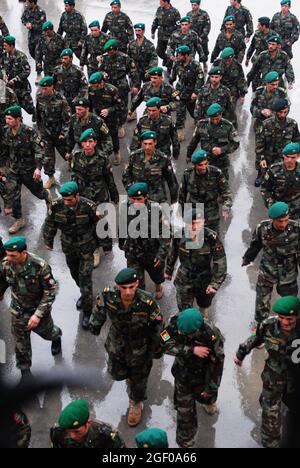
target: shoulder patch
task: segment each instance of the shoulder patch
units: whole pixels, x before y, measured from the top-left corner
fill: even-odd
[[[171,338],[171,337],[168,332],[167,330],[164,330],[160,335],[162,339],[164,342],[168,342]]]

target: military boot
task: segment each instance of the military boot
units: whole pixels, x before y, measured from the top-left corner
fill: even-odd
[[[122,160],[121,154],[120,151],[119,152],[115,152],[114,154],[113,165],[117,166],[121,164]]]
[[[100,264],[101,260],[101,258],[100,249],[96,249],[94,253],[94,269],[98,268]]]
[[[55,356],[61,353],[62,348],[61,341],[61,337],[60,337],[53,341],[52,340],[51,349],[52,356]]]
[[[140,423],[142,416],[143,403],[141,402],[136,402],[132,400],[130,400],[130,404],[129,409],[127,421],[129,426],[131,427],[135,427],[136,426]]]
[[[189,449],[193,448],[193,447],[195,443],[194,439],[193,439],[189,441],[184,440],[177,436],[176,439],[176,441],[179,447]]]
[[[217,412],[217,407],[216,403],[214,403],[210,405],[202,405],[206,413],[211,416],[215,415]]]
[[[52,177],[49,177],[47,182],[45,183],[44,184],[43,188],[48,190],[50,189],[56,185],[56,181],[54,176],[50,176]]]
[[[164,290],[162,285],[160,284],[156,284],[155,287],[155,299],[157,300],[161,300],[164,294]]]
[[[137,120],[137,111],[135,111],[130,115],[128,115],[127,120],[129,122]]]
[[[26,221],[22,218],[18,219],[17,219],[12,226],[8,229],[9,234],[15,234],[19,231],[26,226]]]
[[[121,126],[118,131],[118,136],[121,140],[122,139],[125,137],[125,131],[124,126]]]
[[[83,314],[83,316],[81,324],[83,330],[88,331],[89,329],[89,323],[91,315],[91,311],[87,312],[88,311],[84,311]]]
[[[178,137],[178,141],[181,142],[185,141],[185,138],[184,129],[178,129],[178,133],[177,131]]]

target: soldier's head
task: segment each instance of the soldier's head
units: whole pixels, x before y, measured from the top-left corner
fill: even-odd
[[[224,26],[226,31],[231,32],[234,30],[236,22],[234,16],[226,16],[224,20]]]
[[[149,72],[150,79],[152,84],[154,87],[158,87],[161,86],[162,83],[164,78],[163,77],[163,68],[161,67],[153,67]]]
[[[286,16],[289,12],[291,8],[291,1],[289,0],[281,0],[281,11],[284,16]]]
[[[202,211],[194,207],[195,208],[191,208],[185,209],[184,214],[184,222],[186,230],[189,234],[191,238],[198,236],[199,234],[202,230],[204,226],[205,222],[204,215]]]
[[[154,153],[156,149],[157,143],[157,133],[153,131],[146,131],[142,133],[141,137],[142,147],[144,151],[146,156],[152,156]]]
[[[65,10],[68,13],[70,13],[74,11],[75,7],[75,0],[64,0]]]
[[[20,106],[16,105],[17,106],[12,106],[6,109],[5,112],[5,121],[7,126],[12,129],[17,127],[21,124],[22,118],[22,110]]]
[[[239,8],[241,5],[241,1],[243,0],[230,0],[230,5],[236,8]]]
[[[146,102],[147,116],[152,120],[157,120],[160,118],[161,110],[160,111],[161,103],[161,99],[157,97],[155,97],[150,99]]]
[[[77,183],[73,181],[71,181],[63,184],[60,188],[59,192],[63,199],[64,204],[65,206],[74,207],[77,205],[80,199],[79,188]]]
[[[193,155],[191,161],[197,173],[201,175],[205,175],[207,173],[209,165],[208,156],[207,152],[201,149],[201,150],[196,151]]]
[[[118,41],[115,39],[111,39],[107,41],[103,49],[105,53],[107,53],[109,57],[115,56],[117,54],[118,50]]]
[[[114,15],[116,15],[116,16],[120,14],[121,8],[121,4],[120,0],[114,0],[110,3],[111,9]]]
[[[300,156],[300,147],[299,143],[289,143],[291,144],[287,144],[283,149],[283,153],[282,151],[283,157],[284,165],[287,171],[293,171],[296,169],[297,165],[297,161],[299,160]]]
[[[284,231],[288,225],[290,217],[289,212],[289,207],[286,203],[282,202],[276,202],[276,203],[272,205],[269,209],[268,213],[274,227],[277,231]]]
[[[134,205],[145,205],[149,191],[149,187],[147,183],[141,182],[140,183],[136,183],[131,186],[128,190],[128,196],[130,200],[130,202]]]
[[[188,63],[190,59],[191,54],[191,50],[189,46],[187,45],[181,45],[183,46],[179,46],[176,50],[177,60],[180,62],[184,63]]]
[[[54,82],[53,77],[49,76],[45,76],[38,84],[39,87],[41,92],[44,96],[50,96],[54,94]]]
[[[74,104],[75,106],[75,110],[76,116],[80,119],[87,117],[89,113],[90,103],[88,99],[84,97],[80,97],[76,99]]]
[[[212,67],[210,71],[208,73],[210,82],[213,87],[217,87],[221,84],[222,76],[223,78],[223,73],[220,67]]]
[[[266,88],[268,92],[273,94],[278,89],[280,81],[280,77],[277,71],[272,71],[268,73],[267,73],[264,79],[265,79],[266,84]]]
[[[180,26],[182,34],[186,34],[190,31],[191,27],[191,18],[188,16],[184,16],[186,17],[181,18],[180,22]]]
[[[204,325],[204,319],[203,315],[201,311],[195,308],[191,308],[183,311],[179,314],[177,321],[177,327],[180,334],[185,335],[189,338],[192,339]]]
[[[96,38],[100,36],[101,29],[100,28],[100,22],[97,20],[94,21],[89,24],[89,26],[92,37]]]
[[[172,0],[160,0],[160,7],[165,8],[163,9],[168,9],[170,6],[170,1]]]
[[[85,156],[92,156],[95,154],[97,143],[97,138],[95,132],[92,128],[86,130],[81,134],[80,139],[80,143],[84,152]]]
[[[270,27],[270,18],[268,17],[260,17],[258,20],[258,22],[257,29],[262,32],[266,32]]]
[[[193,0],[189,1],[191,2],[191,7],[193,12],[196,12],[200,10],[200,8],[201,0]]]
[[[135,269],[131,268],[122,269],[118,274],[115,279],[116,287],[120,290],[121,299],[126,302],[133,301],[137,291],[139,284],[138,275]]]
[[[91,424],[89,406],[87,402],[83,400],[78,400],[71,403],[61,412],[58,423],[60,428],[66,432],[68,437],[77,442],[80,442],[84,440],[87,434]]]
[[[226,67],[230,67],[230,66],[233,62],[235,54],[235,52],[233,48],[229,47],[226,48],[225,47],[221,53],[221,57],[222,61]]]
[[[143,23],[138,23],[134,25],[135,34],[138,39],[142,39],[145,35],[145,24]]]
[[[3,48],[6,53],[11,54],[15,51],[15,47],[16,41],[15,37],[11,36],[5,36],[3,39]]]
[[[35,9],[35,8],[37,4],[37,0],[26,0],[27,7],[30,9]]]
[[[73,61],[73,53],[72,49],[68,48],[62,51],[60,55],[60,59],[63,66],[63,67],[67,68],[71,66]]]
[[[270,53],[273,53],[277,51],[277,50],[281,48],[281,40],[280,36],[271,36],[267,41],[268,45],[268,49]]]
[[[219,125],[222,119],[222,114],[223,110],[219,103],[214,103],[208,108],[207,113],[206,112],[208,118],[209,118],[212,125]]]
[[[103,88],[105,84],[104,79],[102,72],[94,72],[89,78],[89,83],[93,90],[101,89]]]
[[[138,433],[135,437],[135,441],[138,448],[163,449],[169,447],[168,440],[168,436],[166,431],[158,428],[150,428]]]
[[[290,111],[290,105],[288,99],[279,99],[275,101],[272,107],[272,109],[276,114],[277,118],[281,121],[284,121],[287,117]]]
[[[300,310],[300,301],[298,297],[292,296],[285,296],[276,301],[273,305],[273,312],[278,315],[278,320],[280,325],[280,329],[286,334],[290,333],[296,328]]]
[[[54,26],[52,22],[50,21],[45,21],[47,22],[43,23],[42,30],[45,36],[50,38],[54,36]]]
[[[24,263],[27,258],[27,245],[26,238],[21,236],[17,236],[19,237],[13,237],[9,239],[5,244],[4,242],[4,249],[6,253],[7,260],[9,263],[16,264],[20,264]]]

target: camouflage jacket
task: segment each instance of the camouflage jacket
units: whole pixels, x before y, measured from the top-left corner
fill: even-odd
[[[5,111],[8,107],[16,105],[18,105],[18,101],[17,97],[15,93],[12,89],[8,87],[4,81],[0,79],[0,123],[5,126]],[[2,130],[0,130],[0,135],[2,132]]]
[[[195,107],[194,115],[194,119],[197,121],[206,118],[207,111],[211,104],[218,103],[222,106],[224,118],[228,120],[233,123],[236,121],[236,116],[235,111],[232,104],[230,90],[226,86],[221,84],[217,89],[212,88],[212,86],[208,83],[202,87],[198,95]]]
[[[2,57],[2,66],[3,70],[7,77],[8,81],[13,80],[14,82],[14,89],[31,90],[31,87],[28,78],[30,76],[31,70],[27,57],[23,52],[17,50],[12,54],[4,53]]]
[[[98,69],[99,63],[96,57],[100,57],[104,54],[103,48],[105,44],[110,38],[108,35],[101,32],[99,37],[95,38],[91,35],[87,35],[84,40],[80,61],[81,67],[86,65],[94,69]]]
[[[52,203],[48,211],[48,214],[44,223],[42,230],[44,241],[47,246],[53,248],[54,239],[58,229],[61,231],[61,235],[62,249],[64,253],[69,254],[76,252],[84,255],[93,253],[97,247],[96,238],[96,226],[99,219],[96,213],[97,205],[88,199],[81,197],[75,209],[65,206],[62,198]]]
[[[8,262],[5,258],[0,265],[0,296],[3,296],[6,290],[11,286],[11,296],[12,294],[10,309],[13,314],[18,315],[23,313],[34,314],[41,319],[47,316],[51,313],[51,308],[55,300],[56,288],[56,282],[52,274],[51,268],[46,261],[35,255],[28,252],[26,261],[21,265],[15,265]]]
[[[55,67],[60,66],[60,55],[64,47],[64,42],[61,36],[56,33],[55,32],[53,38],[50,39],[43,34],[38,41],[35,53],[37,71],[42,72],[44,69],[45,75],[52,75],[54,71]]]
[[[150,130],[156,132],[158,136],[156,148],[161,152],[166,155],[170,157],[171,155],[171,144],[173,148],[172,154],[174,158],[178,160],[180,153],[180,144],[178,138],[176,126],[173,122],[171,116],[161,113],[159,120],[156,121],[148,117],[148,115],[144,115],[139,121],[134,131],[133,138],[130,146],[130,150],[134,151],[141,148],[141,144],[140,137],[143,132]]]
[[[195,12],[191,11],[187,13],[187,17],[188,15],[192,20],[192,28],[199,36],[202,42],[204,42],[208,41],[208,37],[211,29],[211,21],[208,13],[201,9],[197,12]]]
[[[280,36],[283,40],[283,46],[287,43],[294,44],[299,38],[300,27],[299,22],[296,16],[290,12],[285,16],[282,15],[280,11],[273,16],[271,23],[271,28],[275,30]]]
[[[232,97],[237,97],[235,98],[243,97],[248,93],[248,89],[243,69],[242,65],[235,59],[234,59],[232,63],[229,67],[225,65],[223,59],[217,59],[213,65],[217,67],[221,67],[223,73],[222,84],[230,90]]]
[[[146,102],[153,97],[158,97],[162,100],[161,106],[169,106],[169,111],[175,111],[177,102],[180,101],[179,92],[172,87],[172,86],[165,82],[158,88],[154,87],[151,82],[148,82],[143,85],[139,92],[132,101],[131,106],[131,111],[135,111],[143,101]]]
[[[44,22],[45,22],[47,18],[46,13],[43,9],[38,6],[37,5],[35,9],[33,9],[26,7],[22,15],[21,20],[23,25],[27,25],[25,24],[30,23],[32,24],[32,29],[28,30],[28,35],[29,41],[34,41],[42,35],[42,26]]]
[[[149,189],[149,200],[159,203],[167,202],[167,196],[165,184],[166,182],[170,191],[171,205],[177,201],[178,191],[178,183],[172,165],[169,158],[158,150],[156,150],[150,161],[146,162],[145,157],[144,150],[141,149],[134,152],[130,155],[128,164],[123,174],[123,184],[126,190],[133,184],[139,182],[144,182],[148,183]]]
[[[202,48],[200,39],[198,35],[195,31],[191,30],[186,34],[182,34],[181,30],[173,32],[169,40],[166,53],[168,58],[175,57],[177,48],[182,45],[186,45],[190,47],[191,53],[191,57],[194,58],[197,52],[199,56],[199,61],[203,62],[204,58],[204,53]]]
[[[77,151],[73,154],[71,166],[72,166],[72,173],[71,178],[78,183],[81,195],[91,200],[97,204],[106,202],[110,200],[117,204],[119,200],[119,194],[115,183],[111,165],[108,158],[102,153],[97,150],[93,156],[86,156],[84,151]]]
[[[75,441],[68,437],[66,431],[57,426],[51,428],[50,435],[53,449],[73,448],[76,449],[78,448],[93,449],[115,449],[126,448],[125,442],[122,439],[117,430],[113,428],[109,424],[93,420],[84,441],[80,443]]]
[[[106,73],[108,75],[106,79],[109,83],[117,87],[120,93],[130,92],[130,88],[128,82],[127,75],[129,77],[133,86],[139,87],[139,79],[136,66],[133,60],[127,55],[119,51],[118,51],[116,55],[110,58],[107,53],[102,56],[102,61],[99,67],[99,70]]]
[[[213,51],[211,55],[211,61],[212,63],[217,59],[224,48],[229,47],[233,48],[235,52],[235,58],[241,63],[243,60],[246,49],[246,46],[243,34],[241,34],[238,30],[234,30],[232,34],[229,35],[224,31],[221,32],[218,37]]]
[[[181,101],[189,101],[193,93],[198,94],[201,90],[204,84],[204,75],[202,67],[198,61],[191,59],[188,64],[184,64],[176,61],[173,66],[171,75],[170,80],[171,85],[178,79],[176,86],[176,90],[179,92]]]
[[[129,42],[134,39],[134,34],[133,25],[131,20],[127,14],[121,11],[119,15],[117,16],[110,12],[105,16],[102,27],[102,32],[107,33],[109,30],[110,36],[111,36],[119,41],[120,45],[124,48],[126,48]]]
[[[98,115],[100,115],[101,111],[108,108],[109,114],[106,119],[110,119],[114,117],[116,113],[120,112],[123,108],[123,103],[118,91],[118,88],[108,83],[105,83],[104,88],[96,90],[89,86],[88,91],[88,98],[90,102],[91,106],[91,110]]]
[[[54,69],[54,83],[55,89],[63,94],[70,104],[71,99],[73,101],[78,97],[86,97],[88,90],[88,85],[86,77],[84,73],[76,65],[72,64],[70,67],[66,68],[62,65],[60,65]]]
[[[7,209],[11,209],[13,206],[15,198],[15,192],[17,184],[15,179],[14,177],[9,175],[5,175],[2,173],[0,173],[0,196],[2,197],[4,204],[4,208]],[[0,261],[2,258],[2,251],[0,251]]]
[[[140,79],[144,77],[147,72],[158,65],[158,58],[154,44],[149,40],[145,38],[141,46],[139,46],[136,40],[133,40],[129,43],[128,52],[129,57],[133,60],[137,68],[137,71]]]
[[[71,110],[65,97],[61,94],[55,91],[52,96],[45,96],[42,94],[38,94],[37,97],[36,113],[38,129],[43,139],[44,138],[63,135],[66,138],[68,134],[71,117]]]
[[[265,109],[272,110],[273,105],[276,100],[281,99],[287,99],[287,91],[283,88],[278,88],[274,93],[270,94],[267,90],[265,86],[260,86],[256,91],[254,97],[252,101],[250,110],[253,117],[257,120],[256,126],[263,123],[267,118],[262,115],[261,111]]]
[[[108,157],[112,154],[113,150],[112,140],[110,135],[109,130],[106,124],[102,118],[93,113],[89,112],[87,119],[79,119],[76,114],[72,115],[69,129],[69,133],[68,137],[70,146],[69,151],[70,152],[74,149],[75,144],[80,148],[80,137],[83,132],[89,128],[93,128],[96,134],[98,145],[100,150]]]
[[[25,449],[29,447],[31,436],[31,427],[28,419],[26,415],[20,410],[13,412],[14,428],[14,434],[16,443],[16,447],[20,449]]]
[[[251,62],[255,62],[254,61],[261,52],[268,50],[268,44],[267,40],[271,37],[277,34],[274,30],[270,29],[266,34],[258,30],[255,33],[253,37],[250,45],[248,49],[246,57],[247,61],[251,61],[250,60],[254,53],[254,56]]]
[[[230,6],[228,7],[225,13],[224,18],[228,16],[234,16],[236,21],[236,29],[242,33],[244,37],[246,37],[245,36],[250,38],[252,35],[254,30],[253,25],[253,21],[252,16],[250,12],[247,8],[242,5],[241,5],[239,9],[235,8],[236,7]]]
[[[179,11],[171,5],[171,9],[165,9],[161,7],[157,8],[156,14],[154,20],[152,24],[151,33],[154,34],[158,28],[158,36],[159,40],[167,42],[174,31],[178,28],[178,24],[181,18]]]
[[[295,82],[295,77],[293,67],[287,54],[279,48],[276,55],[273,59],[268,51],[261,52],[258,56],[251,69],[247,76],[248,84],[256,77],[262,80],[267,73],[271,71],[277,71],[281,78],[281,82],[280,86],[284,86],[283,78],[284,74],[289,84]]]
[[[216,395],[220,386],[223,372],[224,358],[225,360],[224,349],[225,340],[218,328],[206,321],[201,329],[198,330],[193,338],[191,338],[179,332],[177,325],[178,316],[172,316],[165,330],[161,334],[161,347],[163,352],[176,357],[172,367],[172,373],[176,380],[185,384],[205,384],[205,391],[209,394]],[[204,346],[210,349],[210,353],[208,357],[204,359],[200,359],[193,354],[194,347]]]
[[[172,277],[178,258],[180,262],[176,277],[175,286],[177,281],[184,282],[194,286],[195,288],[199,288],[201,283],[200,278],[208,278],[211,286],[217,290],[220,288],[226,277],[227,273],[227,264],[225,251],[222,243],[217,233],[207,228],[204,228],[203,236],[204,236],[201,247],[197,247],[190,237],[183,235],[181,239],[176,234],[172,240],[170,253],[167,260],[166,272]]]
[[[7,36],[8,34],[9,36],[9,30],[2,16],[0,16],[0,29],[3,37]]]
[[[290,220],[287,228],[283,231],[276,231],[271,220],[261,221],[256,228],[253,234],[251,244],[249,248],[242,259],[248,264],[254,261],[261,250],[263,250],[263,255],[260,264],[260,271],[266,278],[272,280],[277,279],[281,285],[289,284],[297,279],[298,273],[298,260],[300,244],[300,228],[297,222]]]
[[[64,43],[66,48],[77,49],[79,41],[82,45],[87,34],[87,27],[85,19],[83,15],[76,10],[70,13],[63,12],[60,20],[59,27],[57,33],[62,36],[65,32]]]
[[[90,322],[92,328],[95,333],[100,333],[102,327],[106,321],[108,315],[111,325],[105,345],[106,350],[110,356],[117,359],[119,355],[122,360],[126,359],[127,364],[133,367],[143,367],[147,362],[151,361],[159,345],[159,339],[163,326],[163,318],[159,306],[153,299],[151,294],[138,289],[135,297],[128,310],[126,311],[121,300],[120,291],[116,288],[107,288],[97,296],[96,303]]]

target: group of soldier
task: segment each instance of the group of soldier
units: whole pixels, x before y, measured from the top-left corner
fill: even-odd
[[[168,0],[161,0],[150,31],[153,40],[158,29],[157,47],[145,36],[145,23],[133,24],[123,11],[119,0],[114,0],[101,26],[98,19],[87,25],[74,0],[64,0],[65,8],[57,32],[35,0],[28,0],[21,21],[28,30],[28,49],[36,65],[37,96],[34,104],[28,79],[31,70],[27,56],[16,48],[16,41],[1,18],[3,50],[0,61],[2,96],[0,103],[0,194],[4,202],[4,214],[15,219],[8,232],[14,235],[27,225],[22,213],[21,192],[23,184],[38,198],[46,201],[47,213],[42,229],[45,247],[52,251],[56,234],[60,229],[62,247],[69,270],[81,293],[76,306],[82,312],[82,329],[98,335],[109,316],[111,326],[105,345],[108,356],[108,371],[115,381],[127,380],[130,401],[127,424],[133,428],[140,423],[152,362],[167,353],[175,357],[172,372],[175,380],[174,405],[177,412],[176,440],[180,447],[192,448],[198,428],[196,402],[200,402],[208,414],[214,415],[224,364],[224,336],[209,320],[209,307],[227,275],[226,253],[220,236],[220,219],[229,220],[232,203],[230,184],[230,155],[239,148],[237,109],[243,105],[251,81],[254,92],[251,109],[254,120],[257,177],[254,184],[260,189],[270,218],[255,229],[250,246],[243,258],[243,266],[249,265],[263,251],[256,288],[256,306],[252,337],[239,348],[234,362],[239,366],[250,351],[265,344],[269,357],[264,371],[261,404],[263,409],[262,442],[265,447],[279,447],[281,436],[281,404],[291,383],[289,364],[291,344],[300,334],[298,318],[300,307],[297,285],[300,237],[300,194],[299,177],[300,135],[296,121],[288,117],[291,105],[285,85],[291,90],[295,79],[292,63],[292,45],[299,39],[299,22],[291,12],[291,0],[281,0],[281,11],[272,18],[261,17],[254,36],[252,14],[237,0],[231,0],[211,57],[212,68],[208,69],[210,21],[208,13],[201,9],[201,0],[191,0],[192,10],[183,18]],[[12,330],[15,341],[16,363],[22,374],[22,381],[31,379],[31,331],[51,342],[52,356],[60,354],[62,330],[53,323],[51,312],[58,286],[48,262],[28,251],[26,238],[19,236],[10,238],[1,248],[0,297],[11,287]],[[146,110],[134,129],[129,158],[121,178],[129,200],[118,208],[126,217],[127,233],[118,236],[119,248],[125,252],[128,267],[117,274],[114,285],[99,293],[94,307],[92,273],[100,261],[100,249],[110,253],[113,243],[111,237],[97,237],[97,225],[104,216],[98,206],[108,202],[119,205],[119,194],[111,165],[121,165],[120,138],[125,138],[125,122],[137,119],[136,110],[143,102]],[[50,432],[54,447],[125,447],[122,439],[110,426],[91,420],[87,402],[81,400],[73,403],[62,412],[58,426]],[[178,261],[175,283],[178,312],[167,324],[158,304],[164,295],[163,283],[172,279]],[[171,160],[180,158],[188,111],[195,123],[195,129],[185,155],[188,166],[179,183]],[[177,201],[183,218],[183,227],[168,237],[163,234],[168,226],[163,207],[169,200],[173,209]],[[56,151],[65,160],[70,179],[59,187],[59,200],[53,200],[50,189],[56,185]],[[129,233],[139,211],[143,212],[146,236],[135,237]],[[167,443],[166,434],[155,428],[147,437]],[[145,272],[154,283],[154,296],[146,291]],[[31,115],[36,128],[23,124],[23,110]],[[153,219],[158,220],[159,234],[155,239],[150,235]],[[252,60],[252,67],[246,78],[242,64],[249,41],[245,66]],[[281,298],[271,307],[271,295],[275,285]],[[43,185],[41,175],[42,168],[49,178]],[[141,435],[142,446],[152,446]],[[29,428],[26,416],[18,418]],[[74,54],[80,62],[79,67],[73,64]],[[197,204],[204,204],[204,212],[199,212]]]

